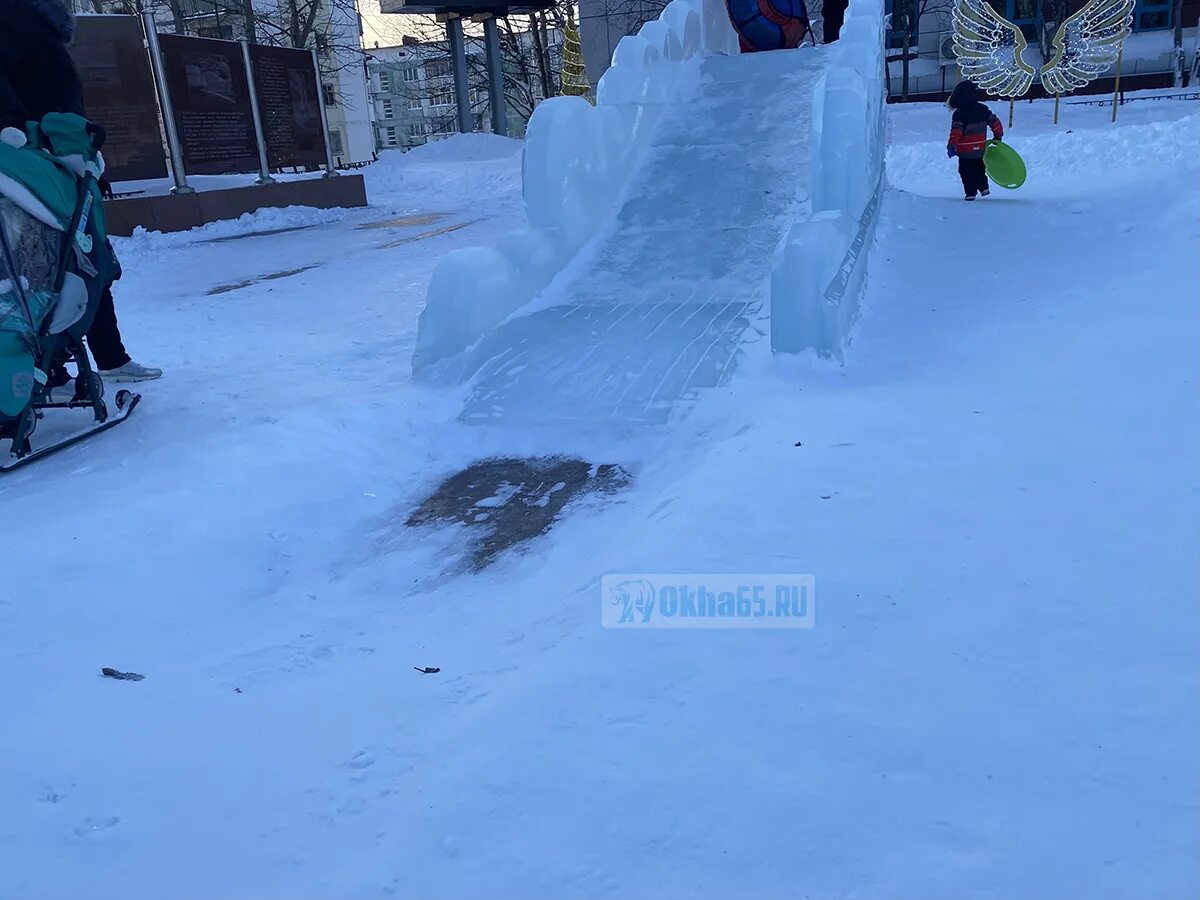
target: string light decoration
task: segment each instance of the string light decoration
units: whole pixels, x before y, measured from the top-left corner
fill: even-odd
[[[1027,42],[1019,27],[1002,16],[985,0],[958,0],[954,8],[954,46],[963,75],[991,94],[1013,100],[1024,95],[1039,80],[1048,94],[1058,96],[1081,88],[1119,62],[1124,42],[1131,30],[1135,0],[1093,0],[1060,24],[1052,43],[1054,55],[1038,70],[1025,59]]]
[[[565,96],[580,96],[594,103],[582,53],[579,28],[570,14],[565,28],[561,76],[561,94]]]

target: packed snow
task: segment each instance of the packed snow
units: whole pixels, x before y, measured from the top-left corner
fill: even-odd
[[[1200,374],[1200,105],[1148,99],[1110,110],[1065,104],[1056,129],[1047,103],[1019,104],[1008,140],[1030,163],[1026,186],[968,205],[944,149],[949,113],[939,105],[892,107],[885,191],[862,309],[845,362],[776,355],[750,330],[734,377],[664,424],[464,422],[472,387],[415,384],[410,367],[429,276],[445,254],[524,230],[520,153],[387,154],[366,171],[370,209],[267,211],[183,235],[144,234],[117,242],[127,273],[115,291],[122,329],[133,357],[166,368],[127,424],[0,481],[8,528],[1,593],[0,898],[571,897],[1192,898],[1200,888],[1197,524]],[[568,505],[552,530],[475,571],[461,563],[468,526],[410,529],[404,521],[441,479],[484,457],[552,454],[621,465],[633,478],[621,492]],[[818,612],[813,630],[602,630],[599,579],[607,572],[783,572],[815,575]],[[101,678],[101,666],[145,674],[138,683]],[[629,270],[627,281],[646,291],[656,272]]]

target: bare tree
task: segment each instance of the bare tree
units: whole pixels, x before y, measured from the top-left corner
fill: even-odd
[[[356,0],[278,0],[274,3],[254,5],[253,0],[86,0],[95,13],[140,14],[145,11],[168,12],[172,31],[176,34],[230,39],[245,36],[252,42],[273,46],[318,50],[325,68],[334,70],[363,64]]]
[[[562,55],[561,44],[550,36],[563,34],[557,27],[556,9],[551,8],[538,24],[525,15],[497,19],[501,56],[501,70],[505,94],[506,116],[510,111],[526,123],[541,100],[559,94],[561,82]],[[392,90],[405,103],[452,91],[452,61],[442,25],[426,17],[414,18],[406,23],[406,32],[418,40],[419,57],[426,73],[426,79],[406,82]],[[474,114],[481,115],[488,105],[489,85],[484,44],[478,25],[467,23],[466,32],[468,81],[472,97],[471,107]],[[451,108],[443,116],[426,117],[437,133],[451,132],[457,112]],[[564,9],[557,9],[565,21]]]
[[[950,0],[898,0],[893,5],[891,24],[891,36],[900,36],[900,56],[888,56],[888,62],[901,61],[901,101],[907,100],[910,92],[910,62],[919,57],[919,44],[914,48],[914,38],[919,39],[920,23],[929,14],[936,18],[939,31],[947,26],[951,7]]]
[[[1173,64],[1174,74],[1174,87],[1179,88],[1184,87],[1186,71],[1186,56],[1183,47],[1183,5],[1182,0],[1176,0],[1173,4],[1174,28]]]

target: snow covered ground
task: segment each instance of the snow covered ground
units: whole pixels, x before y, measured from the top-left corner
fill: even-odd
[[[1020,191],[965,205],[944,145],[949,113],[937,105],[894,108],[886,195],[863,318],[847,365],[770,357],[765,340],[749,343],[734,379],[666,428],[470,425],[458,421],[469,390],[415,386],[408,367],[427,278],[438,257],[455,246],[489,243],[522,223],[519,154],[445,145],[368,168],[369,210],[269,212],[183,234],[126,239],[117,309],[132,354],[167,369],[128,424],[0,482],[7,529],[0,593],[0,898],[557,897],[1186,898],[1200,890],[1198,646],[1200,283],[1200,106],[1171,101],[1128,104],[1113,127],[1104,108],[1071,106],[1055,130],[1046,104],[1020,105],[1009,141],[1028,159],[1031,180]],[[406,529],[406,516],[442,477],[483,456],[553,452],[624,465],[635,479],[620,495],[573,506],[550,534],[475,574],[460,566],[462,531]],[[599,628],[599,576],[611,572],[813,572],[820,607],[813,631],[612,631]],[[137,684],[99,678],[101,665],[146,674]]]

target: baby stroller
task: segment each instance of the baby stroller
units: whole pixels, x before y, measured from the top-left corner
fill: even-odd
[[[141,397],[124,389],[116,394],[114,412],[106,406],[102,378],[93,370],[84,340],[103,292],[121,272],[106,233],[99,183],[104,131],[76,114],[52,113],[26,127],[25,140],[0,141],[0,472],[11,470],[125,421]],[[44,445],[36,446],[32,437],[49,410],[91,410],[94,420],[85,427],[61,431]],[[71,386],[64,364],[73,357],[78,372]]]

